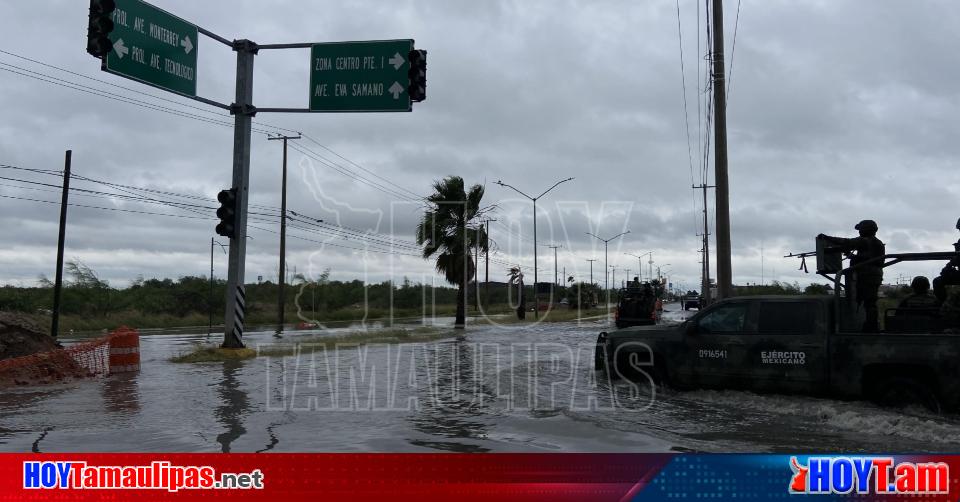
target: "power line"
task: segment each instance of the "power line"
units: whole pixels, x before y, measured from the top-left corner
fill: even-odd
[[[692,150],[690,136],[689,115],[687,99],[687,92],[685,84],[685,69],[683,53],[684,53],[681,23],[679,0],[676,0],[677,19],[680,60],[682,88],[684,109],[685,128],[688,151],[688,164],[691,181],[691,185],[694,185],[694,174],[692,160]],[[693,208],[692,216],[694,228],[696,229],[697,221],[697,199],[695,194],[691,192]]]
[[[191,113],[144,101],[128,96],[85,85],[0,61],[0,69],[12,73],[81,92],[173,115],[231,128],[234,124],[228,121],[207,117],[201,117]],[[318,153],[302,145],[294,148],[299,152],[331,168],[347,177],[368,185],[386,194],[399,199],[419,202],[423,201],[424,197],[368,169],[336,152],[308,135],[303,136],[310,141],[339,158],[383,182],[378,182],[358,174],[333,160]],[[145,96],[217,116],[225,116],[213,111],[116,84],[11,52],[0,50],[1,53],[76,76]],[[284,131],[299,132],[295,130],[261,122],[256,122],[264,126]],[[269,135],[269,130],[254,128],[257,133]],[[125,186],[134,190],[149,191],[138,187]],[[530,240],[521,234],[517,234],[521,240]],[[183,196],[183,195],[160,192],[165,195]],[[512,233],[512,229],[504,227]]]
[[[15,53],[0,49],[0,53],[15,57],[36,64],[100,83],[118,88],[146,96],[203,112],[219,116],[225,116],[221,113],[210,110],[191,104],[182,102],[165,97],[148,93],[143,91],[128,87],[70,70],[34,59]]]
[[[98,206],[94,206],[72,203],[68,203],[67,206],[104,210],[131,213],[152,215],[176,217],[187,219],[201,219],[210,220],[215,218],[210,217],[206,217],[183,215],[178,215],[166,213],[159,213],[119,208],[114,208]],[[61,201],[51,201],[14,196],[4,195],[0,195],[0,197],[19,200],[59,205]]]
[[[412,200],[409,196],[393,190],[381,184],[363,177],[346,169],[314,152],[301,144],[299,145],[290,145],[290,147],[304,155],[327,166],[341,174],[349,178],[364,184],[393,197],[403,200]]]
[[[223,121],[197,115],[127,96],[73,82],[46,74],[0,61],[0,70],[56,85],[77,91],[148,109],[212,124],[232,128],[233,124],[228,121]],[[260,129],[252,129],[258,133],[269,135],[271,131]]]
[[[726,93],[729,103],[729,95],[732,84],[732,77],[734,60],[736,43],[738,29],[741,4],[740,0],[738,0],[735,24],[735,28],[733,37],[730,60],[730,67],[728,71],[727,86]]]
[[[395,183],[384,177],[379,175],[373,171],[364,167],[349,159],[344,157],[326,146],[320,143],[309,135],[303,135],[305,139],[310,141],[341,159],[379,179],[411,195],[415,200],[423,200],[424,197]]]

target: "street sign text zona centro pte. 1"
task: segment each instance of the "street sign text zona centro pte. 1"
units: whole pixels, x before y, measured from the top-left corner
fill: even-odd
[[[160,88],[192,97],[196,97],[196,80],[198,31],[196,26],[158,8],[139,0],[115,0],[116,9],[113,13],[114,28],[109,35],[113,50],[107,54],[103,66],[104,70]]]
[[[370,112],[411,111],[411,100],[408,92],[409,80],[409,54],[414,46],[414,40],[389,40],[383,41],[341,42],[314,44],[311,49],[310,86],[309,110],[314,111],[355,112]]]

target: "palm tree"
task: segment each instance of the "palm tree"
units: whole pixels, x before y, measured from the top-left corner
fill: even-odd
[[[435,256],[437,272],[443,274],[447,281],[458,286],[455,328],[465,327],[465,310],[467,285],[476,272],[476,266],[472,257],[472,249],[477,248],[486,253],[488,249],[488,238],[483,226],[478,223],[479,217],[493,207],[482,208],[480,204],[485,188],[480,185],[474,185],[466,192],[463,179],[458,176],[449,176],[441,180],[435,181],[433,185],[434,193],[426,198],[427,206],[422,219],[417,227],[417,243],[423,247],[422,255],[425,260]]]

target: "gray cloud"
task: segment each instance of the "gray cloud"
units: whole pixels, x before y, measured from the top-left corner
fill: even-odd
[[[681,2],[693,166],[688,160],[675,5],[672,1],[354,1],[336,4],[305,2],[195,2],[157,1],[157,5],[229,38],[247,37],[260,43],[410,38],[429,51],[428,98],[408,114],[258,115],[256,128],[298,130],[389,181],[380,180],[304,139],[298,144],[396,192],[426,194],[433,180],[452,173],[487,187],[486,201],[500,205],[492,231],[500,250],[498,261],[532,265],[532,212],[529,202],[492,183],[499,179],[536,194],[560,178],[575,176],[538,204],[538,241],[561,244],[560,266],[585,279],[588,259],[602,255],[602,244],[584,234],[632,232],[611,246],[610,262],[634,269],[638,262],[624,253],[654,252],[655,265],[669,263],[677,283],[698,281],[700,197],[689,185],[699,183],[702,125],[697,114],[703,64],[697,49],[697,2]],[[734,277],[737,282],[817,280],[795,270],[800,263],[779,258],[790,251],[809,251],[818,232],[848,235],[859,218],[876,218],[890,251],[949,249],[960,196],[955,135],[960,71],[953,45],[960,10],[950,1],[907,2],[846,0],[796,3],[787,1],[741,2],[728,115]],[[74,149],[74,173],[94,179],[204,197],[208,206],[230,179],[232,129],[123,103],[0,71],[0,164],[60,170],[64,149]],[[117,285],[141,276],[207,274],[213,218],[194,220],[71,207],[67,257],[80,258]],[[231,121],[223,112],[98,71],[97,63],[84,53],[85,2],[11,3],[0,22],[6,41],[0,48],[179,103],[170,103],[0,54],[0,61],[208,119]],[[304,171],[302,154],[291,150],[290,207],[299,213],[410,242],[419,213],[417,203],[383,192],[320,163]],[[40,274],[52,275],[58,206],[0,198],[0,282],[32,282]],[[415,257],[354,251],[331,245],[363,247],[364,241],[291,228],[291,234],[329,244],[290,238],[290,264],[302,270],[331,268],[335,277],[434,279],[432,265]],[[307,97],[307,51],[262,51],[256,60],[255,103],[261,106],[305,106]],[[235,54],[205,37],[199,43],[199,94],[222,101],[231,101]],[[280,145],[256,135],[251,166],[252,204],[279,207]],[[276,278],[277,235],[252,229],[247,278]],[[74,203],[195,216],[199,215],[161,206],[72,195]],[[58,201],[58,193],[0,186],[0,195]],[[726,12],[727,58],[730,63],[736,5],[728,1]],[[543,276],[552,279],[553,252],[542,247],[538,257]],[[900,265],[892,274],[936,274],[926,265]],[[29,174],[28,179],[56,183],[56,178]],[[98,190],[104,186],[77,181],[75,186]],[[258,222],[257,226],[276,232],[276,223]],[[706,42],[701,11],[700,43]],[[215,256],[219,275],[226,262]],[[0,169],[0,176],[23,177]]]

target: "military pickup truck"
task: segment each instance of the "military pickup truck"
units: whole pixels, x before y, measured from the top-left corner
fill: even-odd
[[[869,399],[886,406],[922,405],[934,410],[956,410],[960,402],[960,335],[931,329],[919,333],[916,326],[927,327],[910,321],[917,313],[886,311],[887,331],[880,333],[860,333],[841,322],[845,308],[831,296],[758,296],[733,298],[711,305],[680,324],[634,327],[598,335],[595,362],[597,369],[607,371],[611,377],[644,378],[679,389],[708,388],[734,388],[762,392],[799,393],[849,399]]]
[[[619,291],[617,307],[615,313],[615,327],[620,328],[656,324],[657,316],[656,308],[657,300],[654,291],[650,285],[623,288]]]

